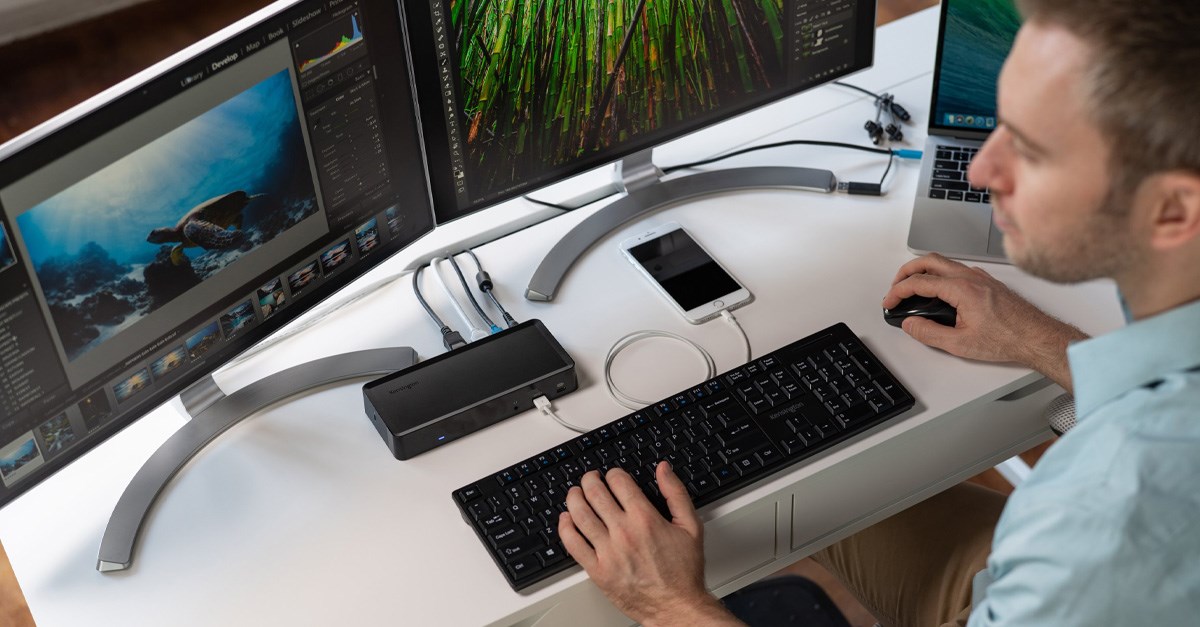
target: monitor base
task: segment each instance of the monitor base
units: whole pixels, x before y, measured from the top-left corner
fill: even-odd
[[[829,193],[836,189],[836,179],[832,171],[806,168],[769,166],[726,169],[702,172],[668,180],[659,179],[660,172],[649,160],[649,150],[628,157],[618,172],[624,181],[623,189],[627,195],[604,207],[578,224],[556,243],[536,269],[525,292],[526,299],[532,301],[551,301],[569,269],[595,243],[626,222],[670,205],[704,196],[738,190],[773,188],[801,189]]]
[[[338,381],[390,373],[416,363],[417,355],[410,347],[390,347],[341,354],[310,361],[265,377],[225,396],[210,375],[180,395],[192,419],[164,442],[135,475],[118,501],[104,533],[98,555],[97,570],[103,573],[124,570],[132,565],[134,548],[148,512],[160,493],[182,467],[203,448],[232,426],[268,406],[307,390]]]

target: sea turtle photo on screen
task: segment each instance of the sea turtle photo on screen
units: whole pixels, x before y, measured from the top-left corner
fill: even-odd
[[[253,200],[264,197],[265,194],[251,194],[238,190],[207,200],[188,211],[174,227],[161,227],[153,229],[146,240],[152,243],[180,242],[171,251],[172,264],[179,266],[188,263],[184,248],[199,247],[209,250],[228,250],[240,247],[246,240],[246,233],[241,230],[243,221],[243,209]]]

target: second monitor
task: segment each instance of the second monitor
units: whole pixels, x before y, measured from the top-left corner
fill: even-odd
[[[637,152],[862,69],[873,62],[874,0],[713,0],[592,2],[405,0],[404,4],[437,221],[443,223]]]

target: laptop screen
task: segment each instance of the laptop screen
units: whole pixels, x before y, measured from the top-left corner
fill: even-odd
[[[930,129],[990,131],[996,127],[996,84],[1003,63],[1012,45],[1020,25],[1020,18],[1012,0],[943,0],[942,25],[930,123]]]

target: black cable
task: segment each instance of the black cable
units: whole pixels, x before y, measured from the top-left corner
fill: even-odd
[[[877,103],[887,99],[887,108],[902,121],[907,122],[911,119],[911,115],[904,107],[894,102],[894,97],[886,93],[881,95],[861,87],[848,83],[840,81],[832,81],[833,84],[854,90],[870,96],[875,99]]]
[[[475,310],[494,333],[500,328],[491,320],[479,304],[467,283],[463,272],[454,257],[454,255],[450,255],[448,258],[453,268],[459,279],[462,286]]]
[[[679,170],[692,168],[717,162],[747,153],[766,149],[796,145],[809,145],[829,147],[837,147],[856,150],[878,154],[893,154],[891,150],[880,148],[867,147],[848,143],[814,140],[790,140],[750,147],[708,159],[671,166],[663,168],[664,174],[671,173]]]
[[[413,280],[413,289],[417,299],[428,315],[439,329],[449,328],[435,313],[424,298],[420,290],[419,285],[420,277],[425,266],[417,267]]]
[[[414,293],[418,301],[432,320],[437,325],[442,336],[444,346],[448,351],[456,349],[462,346],[466,345],[466,341],[462,338],[461,334],[454,330],[443,322],[436,314],[424,298],[420,290],[419,285],[420,277],[425,266],[420,266],[414,274],[413,285]]]
[[[533,198],[529,196],[522,196],[523,199],[531,203],[556,209],[566,212],[574,210],[572,208],[557,204]]]
[[[858,86],[840,81],[836,80],[832,82],[833,84],[855,90],[870,96],[878,100],[882,98],[880,95]]]
[[[501,313],[508,327],[516,326],[517,322],[505,309],[493,293],[493,285],[487,272],[483,270],[481,262],[472,249],[466,249],[466,253],[470,255],[477,267],[477,282],[481,291],[490,298],[493,303]]]
[[[879,185],[881,189],[892,167],[894,160],[895,156],[894,152],[890,154],[887,165],[881,178]]]

